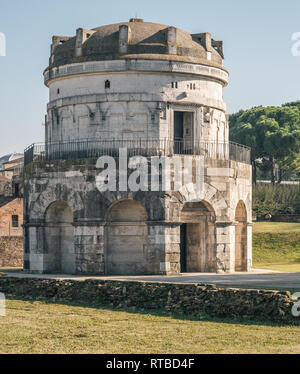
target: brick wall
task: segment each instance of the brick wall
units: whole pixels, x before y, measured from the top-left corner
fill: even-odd
[[[23,237],[23,231],[22,227],[23,221],[23,199],[17,198],[8,202],[0,207],[0,237]],[[13,227],[12,220],[12,215],[18,216],[18,227]]]
[[[21,237],[0,237],[0,267],[16,267],[23,266],[23,238]]]

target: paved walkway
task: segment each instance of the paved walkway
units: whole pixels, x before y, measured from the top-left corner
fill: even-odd
[[[198,283],[215,284],[221,286],[241,288],[258,288],[267,289],[300,290],[300,273],[283,273],[272,271],[256,269],[249,273],[221,274],[202,273],[192,274],[184,274],[177,276],[76,276],[53,274],[45,274],[41,275],[37,274],[25,274],[20,271],[2,269],[1,272],[6,274],[6,276],[24,278],[58,279],[69,279],[81,281],[88,279],[111,280],[141,281],[152,282],[181,283]]]

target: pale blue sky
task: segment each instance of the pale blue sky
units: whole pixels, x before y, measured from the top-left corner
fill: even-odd
[[[22,151],[24,147],[34,142],[43,141],[43,124],[48,96],[47,88],[43,84],[42,73],[48,62],[52,35],[75,35],[75,30],[79,27],[93,28],[106,24],[125,21],[136,15],[146,21],[176,26],[192,33],[210,31],[214,39],[224,40],[225,54],[224,66],[230,71],[230,84],[225,90],[225,98],[229,113],[257,105],[279,105],[285,102],[300,99],[299,89],[300,85],[300,57],[293,57],[291,53],[291,35],[295,32],[300,32],[300,0],[253,0],[249,1],[231,0],[216,0],[212,1],[192,0],[181,1],[177,0],[112,0],[11,0],[6,2],[2,0],[0,4],[0,32],[5,33],[7,40],[7,57],[0,57],[0,156],[14,151]]]

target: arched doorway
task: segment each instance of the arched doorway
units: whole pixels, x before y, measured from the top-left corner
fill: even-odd
[[[70,274],[75,274],[75,262],[74,239],[73,212],[67,203],[63,201],[56,201],[49,206],[46,211],[45,218],[46,225],[45,230],[45,235],[46,253],[44,256],[44,272]]]
[[[181,212],[181,220],[180,247],[181,253],[180,257],[181,267],[181,272],[216,272],[216,245],[215,222],[215,214],[213,209],[207,202],[187,202],[184,206]]]
[[[147,226],[145,222],[147,219],[147,215],[146,211],[140,203],[134,200],[126,199],[115,203],[109,210],[107,220],[108,221],[107,228],[106,262],[106,274],[113,275],[126,275],[147,274],[148,267],[146,254],[147,238]]]
[[[236,208],[235,217],[236,224],[235,229],[235,271],[247,271],[247,213],[245,205],[243,201],[239,201],[239,202]]]

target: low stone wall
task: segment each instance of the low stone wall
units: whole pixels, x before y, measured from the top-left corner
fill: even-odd
[[[0,267],[18,267],[23,266],[23,238],[21,237],[0,237]]]
[[[279,323],[300,324],[300,318],[293,317],[291,311],[293,304],[289,292],[216,288],[214,285],[186,284],[152,283],[105,280],[89,280],[83,281],[61,280],[52,280],[25,278],[26,279],[3,277],[0,280],[0,291],[8,297],[15,296],[32,299],[47,298],[53,301],[82,301],[87,302],[92,306],[96,304],[105,305],[114,308],[126,308],[138,310],[163,310],[167,312],[199,317],[205,313],[211,316],[222,317],[234,317],[270,321]]]

